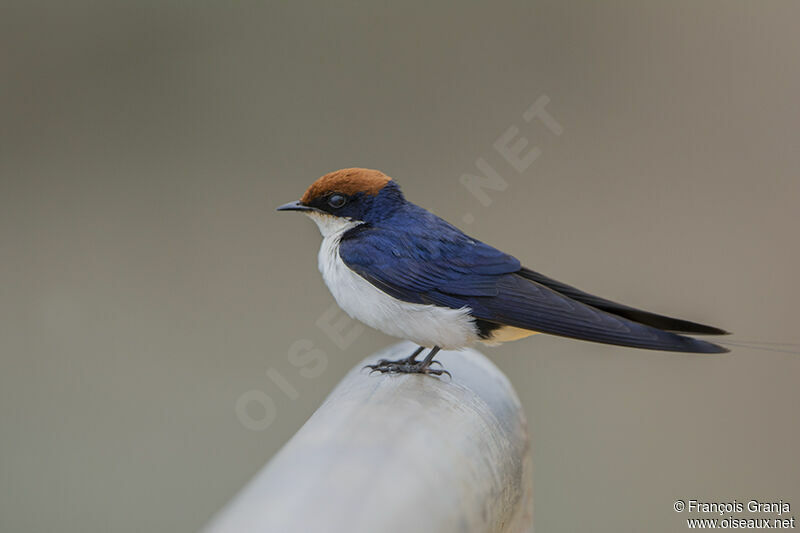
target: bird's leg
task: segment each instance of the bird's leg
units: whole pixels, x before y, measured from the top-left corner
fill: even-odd
[[[440,347],[436,346],[431,349],[423,361],[417,361],[416,356],[423,351],[424,347],[420,347],[410,356],[404,359],[393,361],[383,359],[373,365],[366,365],[365,368],[384,373],[418,373],[436,375],[440,375],[444,374],[451,375],[448,371],[441,369],[434,369],[430,368],[432,364],[439,362],[433,360],[436,354],[440,351]]]
[[[363,368],[372,368],[377,366],[388,365],[414,365],[420,363],[416,360],[416,356],[420,354],[424,350],[424,346],[420,346],[409,356],[406,358],[395,360],[382,359],[375,365],[368,365]]]
[[[407,358],[404,361],[410,364],[412,364],[417,363],[416,356],[420,354],[424,349],[424,347],[420,346]]]
[[[434,346],[422,362],[422,368],[427,369],[432,363],[435,356],[440,350],[440,346]]]

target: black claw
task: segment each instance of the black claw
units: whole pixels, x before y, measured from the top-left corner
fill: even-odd
[[[415,373],[439,376],[445,374],[452,379],[452,376],[447,370],[441,369],[432,369],[430,365],[426,366],[421,362],[410,363],[406,360],[393,361],[381,360],[378,363],[364,366],[363,368],[370,369],[370,375],[375,372],[386,373]]]
[[[445,374],[449,377],[452,378],[452,376],[450,372],[446,370],[442,369],[433,369],[429,367],[420,371],[420,373],[429,374],[439,376]]]
[[[424,348],[421,347],[408,357],[400,360],[392,361],[385,359],[380,359],[376,364],[366,365],[362,368],[370,368],[370,376],[373,372],[390,373],[415,373],[439,376],[445,374],[452,379],[452,375],[447,371],[442,368],[438,369],[430,368],[435,363],[442,367],[443,365],[438,361],[432,359],[440,351],[439,347],[433,347],[423,361],[417,361],[416,357]]]

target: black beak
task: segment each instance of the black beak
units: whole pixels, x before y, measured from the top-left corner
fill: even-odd
[[[314,208],[304,205],[298,201],[293,201],[295,202],[290,202],[283,205],[277,208],[277,211],[312,211]]]

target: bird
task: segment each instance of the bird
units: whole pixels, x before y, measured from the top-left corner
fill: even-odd
[[[407,200],[396,181],[377,169],[345,168],[324,175],[310,185],[300,200],[281,205],[277,210],[302,212],[314,221],[323,235],[317,262],[324,281],[339,306],[351,317],[390,336],[407,339],[419,346],[410,356],[395,361],[383,359],[367,368],[383,373],[449,374],[434,357],[442,349],[461,349],[478,341],[491,346],[541,333],[606,344],[644,349],[707,354],[728,352],[727,348],[682,334],[724,335],[728,332],[715,327],[645,311],[598,297],[524,267],[518,259],[472,237],[432,213]],[[416,359],[426,349],[430,349],[423,360]]]

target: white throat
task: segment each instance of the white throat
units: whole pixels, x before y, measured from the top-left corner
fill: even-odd
[[[327,238],[335,236],[341,236],[342,233],[361,224],[361,221],[354,221],[348,218],[338,217],[313,211],[309,211],[304,213],[316,223],[323,237]]]

